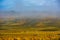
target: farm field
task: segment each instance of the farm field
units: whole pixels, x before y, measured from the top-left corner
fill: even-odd
[[[60,19],[54,19],[50,18],[52,19],[48,18],[46,19],[12,19],[4,20],[0,20],[0,40],[60,40]]]
[[[6,31],[7,30],[4,30],[0,31],[0,40],[4,40],[2,39],[7,40],[60,40],[60,31],[17,31],[13,30],[15,31],[10,30]]]

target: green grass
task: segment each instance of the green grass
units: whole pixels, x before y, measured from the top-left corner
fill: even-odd
[[[40,28],[42,27],[38,27],[26,26],[21,26],[17,25],[19,26],[15,26],[9,25],[11,26],[7,25],[9,26],[6,25],[5,26],[1,26],[0,29],[1,30],[30,30],[31,31],[32,30],[37,31],[35,30],[40,31],[60,31],[60,28],[56,27],[44,27]]]

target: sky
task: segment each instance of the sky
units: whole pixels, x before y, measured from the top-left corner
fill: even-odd
[[[14,2],[13,0],[0,0],[0,10],[5,10],[3,11],[8,10],[12,10],[12,8],[13,8],[15,3]]]
[[[47,12],[51,11],[52,12],[56,12],[60,10],[60,0],[0,0],[0,11],[11,11],[11,10],[19,12],[32,12],[32,11],[36,12],[34,11],[38,12],[42,12],[47,11]],[[1,12],[0,14],[1,16]],[[2,15],[3,15],[3,14],[2,13]],[[5,14],[4,13],[4,15],[5,15]],[[25,14],[24,13],[24,15],[25,15]],[[31,13],[31,15],[32,15],[32,14]],[[33,13],[33,15],[34,15],[34,14]]]
[[[60,8],[58,8],[60,5],[60,0],[0,0],[0,10],[14,10],[18,11],[25,10],[23,11],[30,10],[28,11],[33,10],[50,10],[48,9],[53,10],[55,9],[56,10]]]

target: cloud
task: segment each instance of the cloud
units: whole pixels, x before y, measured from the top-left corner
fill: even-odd
[[[25,10],[39,10],[37,11],[41,10],[44,11],[44,10],[48,11],[47,10],[51,11],[49,10],[57,10],[58,6],[57,5],[56,0],[22,0],[23,8],[22,6],[23,10],[27,11]],[[21,6],[21,5],[20,4],[20,6]]]
[[[51,5],[56,2],[54,1],[56,0],[23,0],[24,2],[25,3],[32,4],[40,6],[47,5]]]

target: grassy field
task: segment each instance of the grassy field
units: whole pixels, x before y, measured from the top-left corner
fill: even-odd
[[[6,31],[8,30],[1,30],[0,33],[0,40],[4,40],[2,39],[7,40],[60,40],[60,31],[25,31],[13,30],[14,31],[10,30]]]
[[[60,19],[53,19],[47,18],[49,19],[19,19],[5,20],[0,20],[0,40],[60,40]]]

